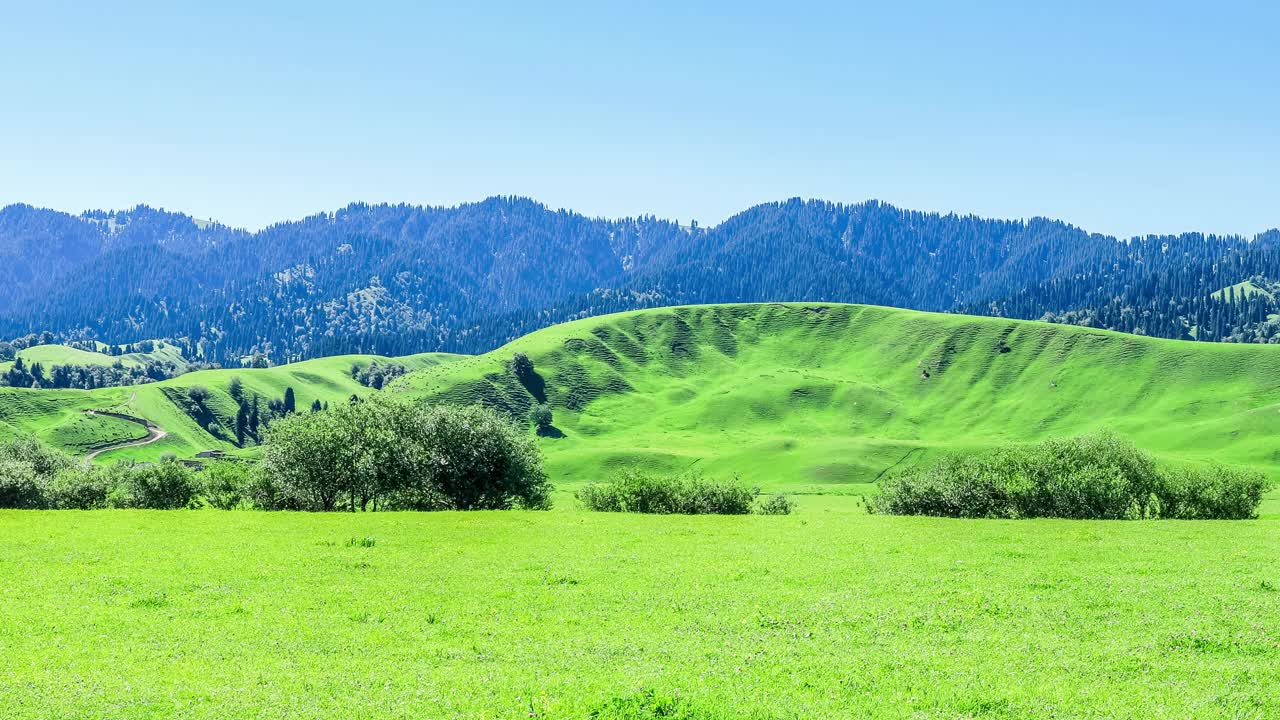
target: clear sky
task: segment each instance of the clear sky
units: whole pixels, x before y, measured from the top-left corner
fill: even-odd
[[[169,1],[108,9],[109,3],[7,2],[0,5],[0,205],[21,202],[73,211],[151,204],[252,228],[361,200],[448,204],[514,193],[593,215],[653,214],[711,225],[754,203],[800,196],[852,202],[875,197],[908,208],[1011,217],[1050,216],[1113,235],[1195,230],[1251,234],[1280,224],[1280,11],[1275,3],[1125,2],[630,3],[611,10],[598,3],[294,3]]]

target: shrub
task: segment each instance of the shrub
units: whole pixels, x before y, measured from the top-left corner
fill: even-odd
[[[1181,469],[1160,471],[1151,456],[1107,431],[1073,438],[1050,440],[1032,447],[1008,447],[977,455],[947,457],[928,465],[905,469],[881,484],[880,493],[868,502],[869,511],[887,514],[982,518],[1154,519],[1161,517],[1201,518],[1251,518],[1267,485],[1260,475],[1218,468],[1210,470]]]
[[[37,474],[31,463],[9,458],[0,458],[0,508],[13,509],[41,509],[47,507],[43,478]]]
[[[676,475],[657,475],[629,469],[607,484],[586,486],[577,492],[576,497],[588,509],[607,512],[627,512],[659,514],[748,514],[758,490],[744,486],[735,478],[729,481],[710,480],[695,471]]]
[[[224,460],[210,463],[201,471],[201,483],[203,487],[203,497],[206,503],[214,508],[226,510],[251,507],[254,503],[251,494],[254,480],[252,467],[244,463]]]
[[[1163,473],[1163,484],[1161,496],[1162,513],[1164,517],[1180,519],[1251,519],[1257,516],[1256,511],[1270,484],[1260,472],[1216,466],[1202,468],[1182,467],[1167,468]]]
[[[551,426],[553,422],[553,413],[550,407],[544,403],[539,403],[534,406],[530,412],[530,419],[538,430],[545,430]]]
[[[76,460],[61,451],[42,443],[33,436],[26,436],[0,444],[0,461],[9,460],[29,464],[36,475],[49,479],[60,470],[75,464]]]
[[[528,509],[550,508],[550,486],[536,442],[518,427],[492,409],[480,407],[441,406],[421,409],[402,437],[409,445],[414,456],[411,471],[403,484],[398,506],[423,510],[450,509],[454,510],[507,509],[516,506]]]
[[[789,499],[786,495],[778,494],[772,496],[766,501],[761,504],[758,509],[758,513],[764,515],[790,515],[794,510],[794,502]]]
[[[47,496],[50,507],[58,509],[73,509],[86,510],[106,508],[112,485],[112,477],[110,471],[84,463],[67,468],[58,473],[47,486]]]
[[[111,469],[116,481],[111,483],[108,502],[111,507],[142,509],[176,509],[194,507],[200,491],[200,485],[191,469],[171,458],[152,465],[134,465],[119,463]]]
[[[274,506],[318,510],[391,508],[425,510],[505,509],[515,506],[538,509],[549,507],[549,485],[535,440],[493,410],[477,407],[428,407],[377,394],[363,402],[341,405],[325,412],[290,416],[273,424],[264,448],[262,468],[268,484],[262,488],[276,494]]]
[[[48,507],[47,485],[57,473],[76,464],[70,456],[40,442],[36,438],[28,436],[0,444],[0,508],[25,509],[38,509]]]

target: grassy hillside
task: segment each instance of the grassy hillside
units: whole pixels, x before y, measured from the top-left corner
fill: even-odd
[[[60,344],[38,345],[23,349],[15,353],[28,365],[39,363],[48,369],[55,365],[68,366],[111,366],[118,362],[127,367],[142,367],[149,361],[171,361],[181,366],[187,361],[176,346],[155,340],[155,349],[148,353],[132,353],[116,356],[101,352],[92,352]],[[13,365],[12,361],[0,362],[0,374],[5,372]],[[106,345],[99,343],[99,349],[106,349]]]
[[[394,360],[416,370],[390,390],[442,402],[491,404],[522,418],[540,395],[554,408],[555,435],[542,440],[554,481],[572,486],[632,463],[675,469],[695,466],[717,474],[737,473],[769,490],[859,492],[894,463],[918,461],[945,451],[1040,439],[1110,427],[1169,461],[1247,463],[1280,474],[1280,348],[1158,340],[1069,326],[847,305],[768,304],[665,308],[588,319],[544,329],[483,356],[418,355]],[[99,444],[86,409],[113,410],[148,419],[169,433],[159,443],[102,453],[99,461],[127,457],[149,459],[169,450],[185,457],[206,449],[231,450],[236,406],[226,389],[234,375],[266,401],[294,387],[299,408],[370,392],[350,377],[350,365],[376,359],[369,356],[337,356],[273,368],[200,371],[151,385],[84,392],[0,389],[0,435],[29,432],[77,453]],[[174,402],[195,384],[208,388],[216,438]],[[541,379],[524,386],[505,367],[516,351],[529,354]],[[102,437],[112,439],[142,430],[102,420]]]
[[[735,472],[760,485],[804,490],[833,489],[832,484],[869,482],[898,461],[915,461],[942,451],[1079,433],[1106,425],[1167,459],[1258,465],[1275,476],[1280,458],[1280,348],[1167,341],[1069,326],[847,305],[768,304],[670,308],[585,319],[536,332],[491,353],[414,373],[400,381],[399,388],[436,400],[489,403],[519,414],[527,412],[532,396],[503,366],[515,351],[528,353],[543,380],[561,437],[542,440],[555,478],[569,483],[596,479],[611,468],[635,462],[677,468],[696,466],[717,473]]]
[[[1258,295],[1262,295],[1269,299],[1273,297],[1271,292],[1264,288],[1256,285],[1252,282],[1247,280],[1217,291],[1212,296],[1216,299],[1223,300],[1228,298],[1233,290],[1236,298],[1243,299],[1252,297]]]
[[[239,377],[247,394],[258,393],[264,400],[283,397],[286,387],[293,387],[299,409],[309,408],[313,400],[342,401],[353,395],[374,392],[350,378],[352,363],[391,362],[389,358],[365,355],[347,355],[324,358],[264,369],[229,369],[192,372],[166,381],[131,387],[105,388],[91,391],[0,388],[0,438],[30,432],[70,452],[81,453],[128,432],[130,440],[146,434],[140,426],[124,421],[108,424],[106,418],[95,418],[104,430],[96,439],[89,430],[85,410],[109,410],[147,419],[168,433],[165,438],[153,444],[104,452],[96,458],[99,462],[125,458],[151,460],[168,451],[186,458],[200,451],[215,449],[235,451],[234,445],[211,435],[171,399],[176,393],[198,385],[210,390],[209,408],[213,409],[220,427],[232,429],[237,406],[226,392],[231,377]],[[408,368],[417,369],[452,360],[458,356],[430,353],[393,359]]]

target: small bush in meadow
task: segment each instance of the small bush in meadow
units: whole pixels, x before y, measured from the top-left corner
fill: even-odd
[[[946,457],[932,464],[905,469],[881,484],[879,493],[868,502],[869,511],[886,514],[981,518],[1154,519],[1164,517],[1188,519],[1240,519],[1253,517],[1267,483],[1260,474],[1223,468],[1194,469],[1190,468],[1159,469],[1153,457],[1112,433],[1102,432],[1068,439],[1053,439],[1032,447],[1007,447],[975,455]]]
[[[173,459],[166,459],[152,465],[139,465],[118,464],[112,468],[118,475],[119,481],[113,483],[108,500],[110,506],[120,508],[149,509],[175,509],[195,507],[200,491],[200,483],[191,469]]]
[[[83,510],[102,509],[109,506],[108,501],[113,482],[113,473],[107,469],[83,463],[65,469],[58,473],[46,486],[46,493],[49,507],[59,509],[74,509]]]
[[[789,499],[786,495],[776,494],[760,504],[756,512],[762,515],[790,515],[794,510],[794,502]]]
[[[44,490],[44,479],[40,477],[30,463],[0,457],[0,508],[15,509],[40,509],[46,507],[47,502]]]
[[[24,437],[0,444],[0,508],[23,509],[39,509],[48,507],[47,485],[57,473],[74,465],[76,461],[66,454],[41,443],[33,437]]]
[[[264,507],[327,511],[384,509],[421,510],[547,509],[550,505],[550,486],[536,441],[521,427],[491,409],[482,407],[432,406],[378,394],[358,403],[342,404],[323,412],[288,416],[273,423],[264,442],[261,468]]]
[[[673,475],[662,475],[633,470],[621,472],[611,483],[586,486],[577,492],[576,497],[586,508],[597,511],[661,514],[749,514],[759,490],[742,485],[737,479],[721,481],[707,478],[696,471]]]
[[[1178,467],[1165,469],[1162,473],[1161,509],[1163,517],[1179,519],[1250,519],[1256,517],[1257,509],[1269,487],[1267,479],[1257,471],[1235,469],[1217,465],[1208,467]]]
[[[203,498],[206,504],[217,509],[229,510],[243,508],[248,509],[256,506],[252,495],[254,482],[254,468],[245,463],[224,460],[207,464],[201,472],[200,478],[203,489]]]

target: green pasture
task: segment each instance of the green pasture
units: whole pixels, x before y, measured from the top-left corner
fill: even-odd
[[[835,718],[1210,718],[1261,720],[1280,715],[1280,533],[1274,513],[1256,521],[978,521],[867,516],[849,498],[804,496],[793,516],[633,516],[578,511],[562,496],[561,508],[547,512],[311,514],[213,511],[0,511],[0,706],[12,720],[92,718],[585,718],[780,719]]]

